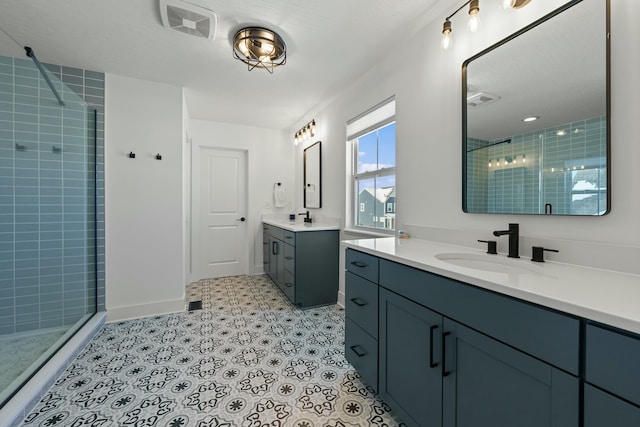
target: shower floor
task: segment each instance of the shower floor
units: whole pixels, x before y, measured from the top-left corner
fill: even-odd
[[[29,367],[37,361],[42,357],[48,349],[66,333],[70,329],[67,327],[59,327],[61,328],[48,329],[8,335],[0,337],[0,390],[7,390],[8,386],[19,378],[21,382],[23,374],[30,375]]]

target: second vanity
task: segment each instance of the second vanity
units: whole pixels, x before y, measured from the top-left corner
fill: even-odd
[[[339,227],[330,224],[316,223],[288,223],[283,221],[263,220],[263,256],[264,270],[279,288],[295,306],[302,308],[306,308],[336,303],[339,279]]]
[[[503,255],[488,255],[472,249],[414,239],[402,240],[385,238],[346,241],[345,319],[345,356],[371,388],[410,426],[450,426],[465,427],[504,426],[620,427],[640,424],[640,280],[638,276],[554,263],[533,263],[527,259],[512,260]]]

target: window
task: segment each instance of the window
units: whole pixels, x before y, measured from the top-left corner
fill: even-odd
[[[347,139],[352,151],[352,163],[353,197],[351,205],[354,213],[352,221],[354,226],[379,230],[387,230],[391,231],[395,229],[395,153],[396,143],[395,98],[387,100],[365,113],[347,123]]]
[[[386,211],[388,213],[394,213],[394,203],[389,203],[388,201]]]
[[[573,168],[570,173],[571,187],[571,198],[570,213],[581,215],[603,215],[607,209],[607,200],[606,193],[607,189],[606,174],[606,167],[598,167],[586,168],[582,169]]]

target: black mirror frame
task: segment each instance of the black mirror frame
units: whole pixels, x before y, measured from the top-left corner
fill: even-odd
[[[561,13],[582,2],[584,0],[572,0],[502,40],[464,61],[462,65],[462,90],[461,94],[462,116],[462,209],[464,213],[468,213],[475,214],[484,212],[469,212],[467,206],[467,140],[468,136],[467,131],[467,104],[466,100],[467,88],[467,67],[469,63],[478,58],[501,46]],[[606,131],[607,145],[606,149],[607,159],[607,169],[606,173],[607,185],[607,208],[603,215],[608,214],[611,210],[611,100],[610,65],[610,0],[606,0],[606,19],[606,60],[606,110],[607,119],[606,124]],[[538,216],[541,214],[519,213],[498,213],[502,215],[506,214],[519,215],[534,215]],[[570,215],[561,214],[565,217]]]

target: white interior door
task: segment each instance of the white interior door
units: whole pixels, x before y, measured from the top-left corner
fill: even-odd
[[[247,160],[246,152],[205,147],[200,147],[198,179],[198,219],[196,251],[197,269],[200,279],[247,274],[247,223],[246,218],[247,206]]]

